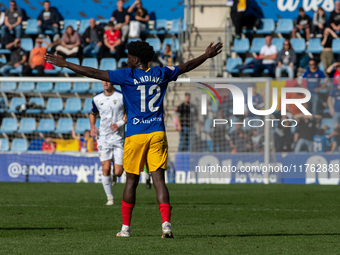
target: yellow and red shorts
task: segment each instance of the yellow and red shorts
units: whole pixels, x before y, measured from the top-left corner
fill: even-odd
[[[168,150],[168,146],[166,134],[162,131],[145,134],[140,134],[131,136],[126,138],[124,148],[123,165],[125,172],[137,175],[140,175],[140,172],[144,171],[144,166],[145,164],[149,173],[156,171],[159,169],[167,169]]]

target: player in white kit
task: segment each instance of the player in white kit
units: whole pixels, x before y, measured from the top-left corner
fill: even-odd
[[[98,94],[93,98],[91,114],[89,116],[91,128],[91,136],[99,135],[97,140],[99,156],[102,165],[103,174],[102,178],[102,182],[108,201],[106,205],[114,205],[114,198],[112,192],[112,186],[116,183],[116,178],[121,176],[123,172],[123,163],[122,165],[125,137],[125,127],[126,121],[125,114],[125,110],[123,102],[123,97],[121,93],[114,89],[113,85],[108,82],[102,81],[104,91]],[[98,113],[100,116],[100,126],[98,131],[95,126],[96,120]],[[111,179],[111,162],[114,162],[114,171],[113,179]]]

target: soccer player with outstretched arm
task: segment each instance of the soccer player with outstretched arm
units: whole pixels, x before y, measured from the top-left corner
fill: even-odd
[[[64,58],[58,55],[46,54],[46,61],[60,67],[66,67],[79,74],[120,85],[122,89],[124,103],[127,114],[127,128],[123,160],[123,164],[126,175],[126,183],[123,195],[122,208],[123,225],[121,230],[116,236],[130,237],[130,226],[132,211],[135,205],[136,189],[139,182],[139,176],[146,163],[148,171],[151,173],[162,218],[162,238],[173,238],[170,220],[172,208],[170,204],[169,192],[165,184],[165,180],[164,175],[167,168],[168,148],[163,115],[163,100],[169,82],[176,80],[178,76],[194,69],[203,63],[208,59],[216,56],[222,51],[223,43],[210,44],[207,48],[204,54],[183,64],[173,67],[158,67],[149,68],[148,63],[152,61],[155,53],[152,46],[145,42],[139,41],[131,42],[127,45],[128,53],[128,59],[127,63],[129,68],[112,71],[104,71],[78,65],[67,62]]]

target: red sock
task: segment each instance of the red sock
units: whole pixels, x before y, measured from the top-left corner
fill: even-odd
[[[161,203],[163,204],[159,204],[159,208],[161,213],[162,219],[162,223],[166,222],[166,221],[170,223],[171,221],[171,212],[172,206],[169,204]]]
[[[135,204],[130,204],[123,201],[122,202],[122,211],[123,225],[131,226],[130,225],[132,213],[133,207],[134,209]]]

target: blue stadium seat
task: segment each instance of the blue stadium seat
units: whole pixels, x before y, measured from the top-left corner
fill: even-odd
[[[332,40],[332,49],[333,53],[338,54],[340,53],[340,38],[336,38]]]
[[[35,89],[35,85],[34,82],[20,82],[18,87],[16,91],[19,92],[29,92],[34,90]]]
[[[28,150],[28,144],[26,139],[24,139],[16,138],[12,140],[11,151],[12,152],[14,152],[19,153],[24,152]]]
[[[80,24],[79,31],[78,31],[81,36],[89,26],[89,19],[82,19],[80,22]]]
[[[95,58],[84,58],[82,62],[82,66],[91,67],[97,69],[98,69],[98,60]]]
[[[306,48],[305,43],[305,39],[303,38],[292,38],[290,41],[290,42],[292,46],[292,47],[297,54],[304,53]]]
[[[60,118],[58,121],[57,126],[57,130],[56,128],[55,133],[66,134],[72,132],[73,127],[73,123],[72,119],[68,118]]]
[[[52,90],[53,88],[53,83],[51,82],[38,82],[35,90],[33,91],[37,93],[39,92],[44,93],[46,93]]]
[[[79,134],[83,134],[86,130],[91,130],[91,128],[90,123],[88,118],[78,118],[76,122],[75,131],[75,133]]]
[[[148,38],[147,37],[146,42],[150,44],[150,47],[151,45],[156,53],[157,53],[161,51],[161,43],[160,39],[156,38]]]
[[[19,128],[18,133],[25,133],[27,134],[32,133],[36,131],[36,122],[34,118],[23,118],[20,120],[20,124]]]
[[[243,73],[247,73],[251,74],[254,73],[254,69],[252,68],[246,68],[248,69],[244,69],[243,72]],[[253,61],[254,58],[248,57],[250,58],[246,58],[245,60],[245,64],[249,64],[252,60]]]
[[[31,98],[30,98],[29,102],[34,103],[37,105],[42,106],[44,109],[45,107],[45,103],[43,98],[37,97],[33,97]],[[39,109],[28,109],[27,108],[26,113],[31,114],[41,113],[43,111]]]
[[[120,93],[121,91],[121,86],[119,85],[114,85],[115,90],[119,91]]]
[[[319,38],[311,38],[309,41],[308,47],[307,48],[306,53],[310,53],[319,54],[322,52],[323,48],[323,46],[321,44],[321,39]]]
[[[284,41],[285,41],[285,38],[273,38],[272,43],[272,44],[276,46],[279,53],[281,50],[282,50]]]
[[[81,113],[90,113],[92,108],[92,98],[86,98],[84,101],[83,109],[82,109]]]
[[[0,132],[3,133],[11,133],[16,132],[18,128],[18,124],[17,119],[13,118],[3,118],[1,127]]]
[[[274,32],[275,28],[275,24],[273,19],[268,19],[265,18],[261,19],[262,23],[259,29],[257,29],[256,33],[259,34],[272,34],[270,33]]]
[[[177,38],[165,38],[163,42],[163,44],[161,52],[163,53],[165,50],[165,46],[169,44],[170,46],[171,44],[171,51],[176,52],[179,50],[179,42]]]
[[[1,82],[0,85],[0,92],[9,92],[13,91],[12,92],[16,90],[16,82]]]
[[[118,68],[121,68],[122,67],[122,63],[124,62],[127,63],[128,58],[121,58],[118,62]]]
[[[117,69],[116,60],[113,58],[102,58],[101,60],[99,69],[102,70],[115,70]]]
[[[33,48],[33,42],[32,38],[22,38],[21,41],[21,48],[25,50],[26,52],[30,52]]]
[[[212,126],[212,121],[214,121],[210,118],[208,118],[205,120],[204,127],[204,133],[209,134],[210,134],[210,129]]]
[[[319,67],[320,71],[324,72],[325,71],[324,66],[322,61],[320,61]],[[325,91],[327,92],[329,90],[325,89],[323,89],[318,92],[320,93],[324,93],[322,91],[326,90]]]
[[[67,61],[74,64],[80,65],[80,62],[78,58],[66,58],[66,62]],[[63,68],[61,71],[61,73],[64,73],[73,74],[75,73],[71,70],[67,68]]]
[[[321,127],[319,128],[323,128],[324,125],[327,125],[329,129],[328,129],[324,132],[327,134],[331,134],[333,132],[334,128],[334,122],[332,118],[323,118],[321,123]]]
[[[62,111],[63,109],[63,103],[61,98],[49,98],[47,102],[47,106],[45,110],[44,109],[44,113],[58,113]]]
[[[55,68],[53,69],[45,69],[44,72],[46,74],[53,74],[51,75],[58,74],[62,69],[63,68],[56,66],[52,66]]]
[[[170,34],[178,34],[179,32],[179,20],[177,19],[173,19],[172,21],[170,30],[167,32]]]
[[[4,97],[0,97],[0,113],[3,113],[7,111],[8,106],[8,102],[6,98]]]
[[[249,39],[247,38],[243,38],[241,39],[235,39],[233,44],[234,48],[233,46],[233,51],[237,53],[245,53],[249,51],[250,43],[249,44]]]
[[[41,119],[39,123],[39,125],[37,131],[37,132],[48,133],[54,132],[55,128],[55,123],[54,119]]]
[[[290,34],[292,31],[294,27],[293,22],[293,20],[289,19],[279,19],[277,23],[277,30],[276,28],[275,33],[288,34]]]
[[[250,51],[251,53],[256,52],[254,53],[259,53],[263,45],[264,47],[265,43],[265,38],[254,38],[252,42],[251,48]]]
[[[81,111],[81,102],[80,98],[67,98],[65,106],[65,110],[64,108],[63,113],[77,113]]]
[[[91,89],[88,91],[91,93],[97,93],[95,94],[102,92],[103,90],[103,86],[101,82],[94,82],[96,83],[92,83]]]
[[[239,70],[234,68],[237,65],[241,65],[242,63],[242,59],[238,57],[239,58],[228,58],[226,66],[226,70],[224,71],[227,71],[229,73],[239,73]]]
[[[72,26],[75,32],[76,31],[78,30],[77,21],[78,20],[72,19],[65,19],[64,22],[63,28],[61,32],[63,34],[68,26]]]
[[[150,35],[151,34],[163,35],[166,34],[168,29],[167,28],[167,20],[165,19],[157,19],[155,22],[154,29],[149,31]]]
[[[7,49],[0,49],[0,54],[10,54],[11,52],[11,50]]]
[[[0,138],[0,152],[8,152],[9,150],[9,144],[8,139],[4,138]]]
[[[18,113],[18,110],[17,112],[16,107],[26,103],[26,102],[25,98],[19,97],[13,97],[11,100],[10,107],[8,111],[10,113]]]
[[[73,85],[73,90],[72,88],[71,93],[84,93],[88,92],[90,88],[90,84],[87,82],[75,82]]]
[[[69,82],[57,82],[56,84],[55,82],[55,87],[53,91],[51,92],[58,93],[68,93],[71,89],[71,83]]]
[[[25,34],[29,35],[32,34],[38,34],[38,28],[37,19],[28,19],[27,22],[25,32]]]

